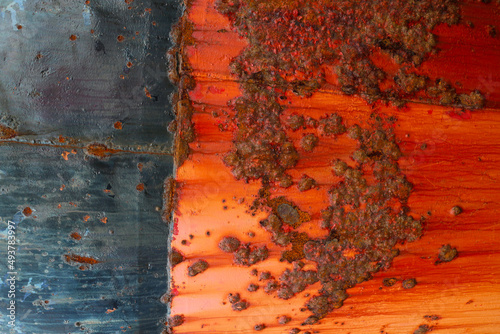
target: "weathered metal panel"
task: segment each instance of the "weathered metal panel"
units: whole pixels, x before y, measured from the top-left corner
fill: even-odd
[[[0,332],[27,333],[122,333],[160,333],[168,307],[159,300],[167,290],[167,251],[168,227],[162,220],[163,181],[174,172],[171,151],[172,135],[165,129],[172,118],[169,98],[174,88],[168,83],[166,52],[170,46],[169,33],[181,10],[178,1],[16,1],[0,1],[0,73],[0,120],[3,127],[15,131],[13,136],[2,136],[0,148]],[[9,298],[7,242],[9,220],[16,229],[15,298]],[[8,327],[9,301],[16,301],[16,327]],[[96,156],[95,143],[109,149],[102,158]]]

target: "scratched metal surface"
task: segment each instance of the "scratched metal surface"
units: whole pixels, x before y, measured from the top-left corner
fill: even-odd
[[[163,180],[174,171],[170,152],[172,137],[165,128],[172,118],[169,97],[173,89],[167,80],[165,52],[170,47],[169,30],[180,14],[179,1],[126,1],[121,0],[85,1],[61,0],[56,1],[0,0],[0,124],[16,129],[18,136],[0,141],[0,333],[160,333],[167,310],[159,299],[167,289],[167,226],[161,219]],[[8,327],[7,226],[9,219],[16,227],[16,327]],[[116,151],[108,159],[99,159],[85,154],[84,146],[98,142]],[[69,253],[100,261],[83,269],[80,264],[64,259]],[[29,206],[34,212],[26,217],[21,211]],[[80,241],[70,235],[75,232],[81,235]],[[121,122],[122,130],[114,127],[115,122]],[[144,184],[144,191],[137,190],[138,184]]]

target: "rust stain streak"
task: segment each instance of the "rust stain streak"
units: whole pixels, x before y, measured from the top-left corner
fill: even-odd
[[[89,147],[88,146],[70,145],[51,144],[43,143],[33,143],[25,142],[17,140],[0,140],[0,145],[9,145],[11,144],[24,145],[36,147],[46,147],[66,149],[85,150]],[[164,152],[142,151],[136,151],[130,150],[118,149],[112,148],[114,149],[107,149],[104,155],[108,156],[112,154],[119,153],[138,154],[164,156],[173,156],[173,153],[169,152]],[[88,145],[93,145],[92,143]]]

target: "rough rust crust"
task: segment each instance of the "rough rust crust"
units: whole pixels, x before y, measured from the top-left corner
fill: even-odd
[[[281,260],[294,263],[294,271],[287,270],[266,292],[277,292],[278,298],[289,299],[309,286],[319,281],[322,287],[305,305],[312,314],[303,325],[312,325],[343,304],[347,296],[346,289],[371,278],[372,274],[389,267],[398,253],[395,245],[416,240],[422,235],[422,221],[411,216],[407,203],[413,187],[399,168],[401,152],[392,129],[397,119],[373,112],[368,125],[346,124],[340,114],[332,113],[308,122],[299,113],[283,118],[288,94],[308,98],[326,84],[325,66],[333,67],[340,91],[347,95],[359,95],[370,104],[389,103],[400,108],[411,99],[471,110],[484,108],[484,98],[479,91],[458,94],[453,86],[441,78],[433,82],[417,72],[419,65],[438,51],[432,29],[439,24],[455,25],[460,22],[460,8],[456,0],[410,2],[402,1],[325,1],[315,2],[299,0],[262,2],[250,0],[219,0],[216,5],[218,10],[228,18],[240,35],[249,41],[249,45],[231,62],[232,70],[239,80],[242,95],[229,103],[235,114],[233,147],[224,157],[224,162],[231,170],[236,179],[262,181],[262,189],[252,209],[272,212],[260,225],[270,233],[275,244],[284,247],[291,245],[291,250],[283,251]],[[341,180],[329,190],[330,206],[323,210],[322,228],[329,232],[327,237],[312,239],[307,233],[296,231],[302,221],[299,209],[283,197],[271,199],[269,189],[276,187],[289,188],[293,183],[287,171],[295,167],[301,157],[286,131],[313,128],[323,137],[348,136],[359,144],[351,156],[353,167],[333,156],[332,171]],[[306,134],[299,143],[305,152],[312,152],[320,139],[312,134]],[[372,55],[388,57],[397,70],[393,73],[378,66]],[[316,271],[302,271],[302,259],[316,263]],[[314,183],[305,178],[297,185],[303,191],[313,188]],[[407,289],[417,281],[405,280]]]
[[[167,53],[167,57],[169,64],[168,74],[170,81],[176,86],[176,90],[172,95],[171,101],[175,119],[168,125],[168,130],[174,134],[173,154],[174,162],[174,170],[180,167],[188,157],[190,153],[189,143],[195,141],[194,125],[192,121],[193,109],[192,103],[189,97],[189,91],[193,90],[196,84],[191,74],[192,70],[187,58],[185,51],[186,47],[194,44],[194,40],[192,36],[193,30],[193,25],[188,18],[188,12],[191,5],[191,0],[184,0],[184,13],[172,29],[170,35],[173,46]],[[172,214],[177,206],[179,186],[173,177],[170,177],[165,180],[162,216],[163,221],[168,224],[172,223]],[[184,315],[174,315],[166,323],[162,333],[173,333],[172,327],[180,326],[184,321]],[[176,265],[185,260],[185,257],[177,250],[170,248],[170,270]],[[207,269],[208,265],[205,261],[200,261],[190,268],[190,276],[194,276]],[[172,226],[171,233],[175,233],[175,226]],[[169,298],[169,309],[168,314],[170,314],[170,303],[172,298]],[[171,291],[166,293],[171,296]]]
[[[192,36],[193,30],[193,24],[188,20],[187,11],[189,7],[189,2],[185,1],[186,8],[184,14],[172,29],[171,34],[171,39],[173,43],[173,47],[168,51],[167,56],[169,63],[169,79],[177,88],[176,92],[172,94],[172,103],[175,119],[169,126],[169,131],[174,132],[174,160],[176,168],[180,167],[189,155],[190,151],[189,143],[193,142],[195,138],[194,130],[194,126],[192,122],[193,107],[188,93],[195,88],[196,83],[191,75],[192,70],[185,53],[185,48],[194,44],[194,40]]]
[[[178,198],[177,193],[177,183],[173,177],[168,177],[164,183],[164,188],[163,201],[164,205],[162,214],[162,218],[165,223],[170,223],[172,218],[172,214],[175,209],[177,205]]]

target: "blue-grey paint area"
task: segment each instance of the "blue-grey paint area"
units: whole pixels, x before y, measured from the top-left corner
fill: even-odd
[[[163,181],[174,172],[171,155],[172,135],[165,129],[172,118],[169,98],[173,88],[167,80],[166,52],[170,46],[169,31],[181,13],[179,1],[134,1],[127,5],[124,0],[82,1],[59,0],[47,1],[23,0],[0,1],[0,123],[17,131],[18,137],[0,141],[0,333],[161,333],[168,309],[160,300],[168,288],[167,254],[168,248],[168,226],[162,219]],[[8,221],[16,234],[15,277],[15,298],[9,298]],[[101,143],[118,151],[105,160],[86,155],[84,147],[93,143]],[[100,261],[91,265],[67,261],[66,255],[72,254]],[[11,300],[16,302],[16,327],[9,327],[8,307]],[[117,120],[123,123],[123,130],[112,127]],[[34,211],[26,217],[22,212],[28,206]],[[79,241],[70,235],[76,232],[82,237]],[[143,192],[136,188],[138,184],[144,184]],[[121,42],[116,38],[120,35],[125,39]],[[77,37],[75,41],[70,40],[71,34]],[[152,97],[146,97],[145,87]]]

